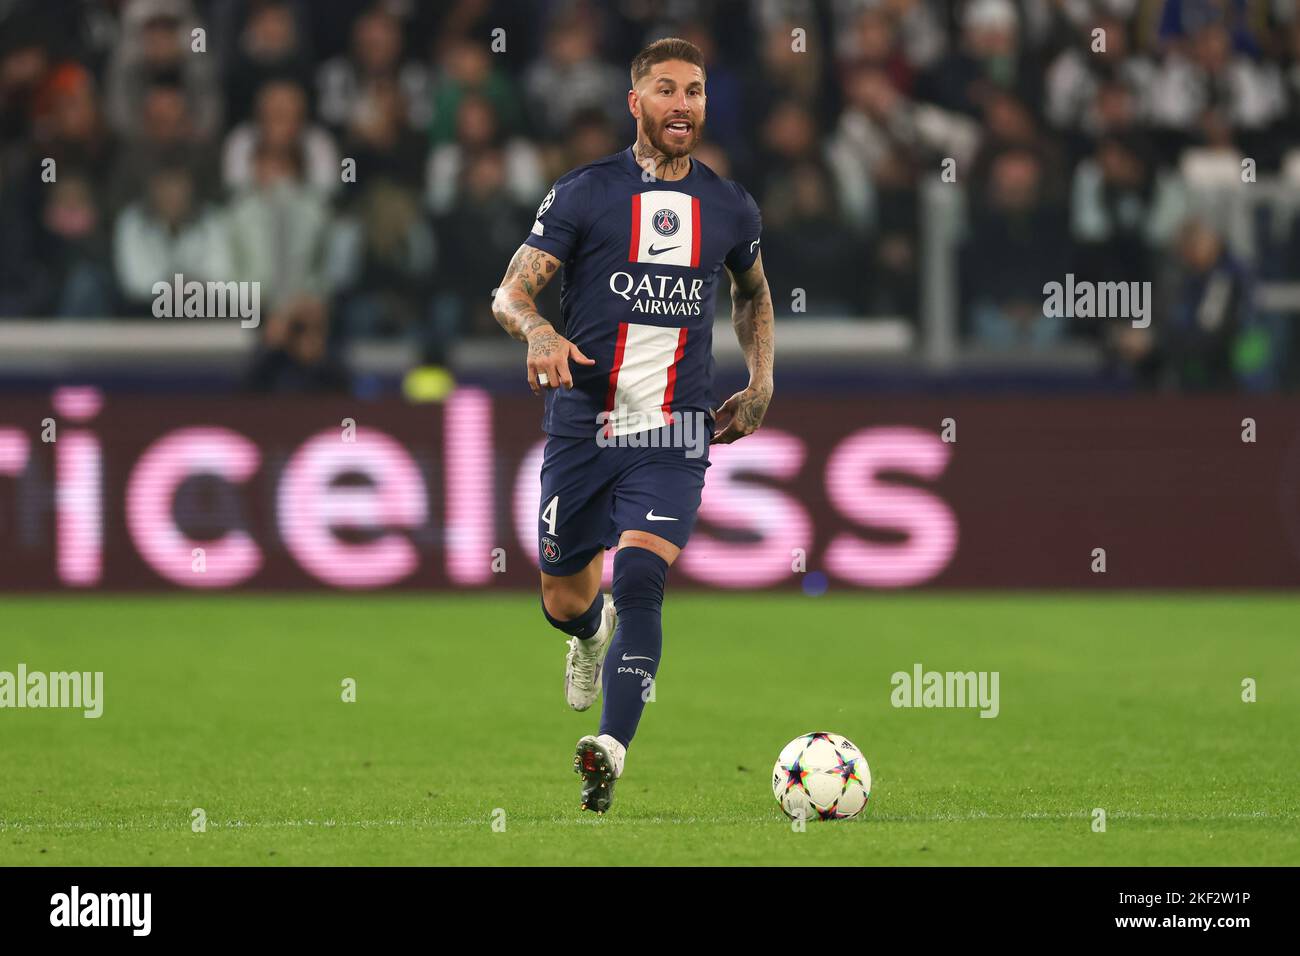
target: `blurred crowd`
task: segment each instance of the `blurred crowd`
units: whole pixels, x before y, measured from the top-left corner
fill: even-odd
[[[412,341],[426,362],[442,365],[458,337],[502,334],[490,315],[490,296],[551,182],[569,169],[628,146],[635,132],[626,108],[627,62],[647,40],[674,33],[698,44],[707,58],[708,123],[700,159],[753,192],[764,214],[764,265],[783,319],[793,289],[804,289],[808,316],[919,315],[923,191],[949,160],[966,198],[959,273],[962,336],[989,349],[1043,349],[1078,340],[1100,347],[1121,376],[1190,388],[1272,387],[1287,379],[1288,317],[1260,310],[1253,291],[1260,281],[1285,277],[1300,248],[1300,234],[1284,222],[1248,262],[1229,247],[1222,223],[1197,211],[1195,193],[1240,185],[1243,158],[1254,160],[1259,178],[1300,179],[1300,0],[553,0],[123,0],[0,1],[0,317],[148,317],[157,280],[259,280],[264,340],[250,382],[269,391],[347,388],[338,345],[355,339]],[[1079,280],[1152,282],[1157,292],[1153,327],[1045,316],[1042,286],[1072,272]]]

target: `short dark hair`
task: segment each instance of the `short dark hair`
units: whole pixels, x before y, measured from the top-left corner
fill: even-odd
[[[654,65],[671,60],[681,60],[699,67],[703,74],[705,70],[704,58],[700,49],[695,44],[680,38],[670,37],[653,41],[641,50],[632,60],[630,73],[633,87],[642,78],[648,74]]]

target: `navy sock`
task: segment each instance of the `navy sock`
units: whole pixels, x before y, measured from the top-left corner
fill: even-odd
[[[611,735],[626,747],[634,736],[658,666],[662,649],[662,606],[665,583],[669,565],[655,553],[643,548],[633,546],[618,549],[614,563],[613,598],[618,614],[618,625],[604,664],[602,676],[603,703],[599,733]]]
[[[555,618],[548,612],[543,601],[543,613],[551,625],[570,635],[575,636],[582,640],[586,640],[594,636],[600,628],[603,609],[603,595],[598,591],[592,604],[586,612],[577,618],[567,621],[562,621]]]

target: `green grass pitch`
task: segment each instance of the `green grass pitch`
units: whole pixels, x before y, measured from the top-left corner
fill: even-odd
[[[596,728],[596,712],[572,714],[563,703],[563,637],[544,623],[536,595],[102,598],[4,598],[0,669],[104,671],[104,715],[97,721],[68,710],[0,710],[0,865],[317,864],[864,864],[1295,865],[1300,863],[1300,598],[1281,596],[670,595],[665,607],[665,660],[610,815],[582,814],[570,756],[577,737]],[[770,795],[771,765],[784,742],[811,729],[843,732],[863,748],[873,772],[873,794],[865,817],[794,831]],[[917,662],[934,671],[999,671],[1000,716],[982,720],[974,710],[893,708],[889,676]],[[1242,680],[1257,680],[1258,702],[1242,702]],[[356,680],[357,702],[341,701],[343,678]],[[1106,810],[1106,832],[1092,830],[1094,807]],[[206,813],[206,832],[192,832],[194,809]]]

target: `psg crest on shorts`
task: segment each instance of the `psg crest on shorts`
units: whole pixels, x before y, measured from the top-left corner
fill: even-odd
[[[656,211],[652,219],[653,227],[659,235],[668,237],[677,233],[680,227],[680,221],[678,215],[670,209],[665,208]]]
[[[540,544],[540,549],[542,557],[549,562],[555,562],[560,559],[561,553],[559,546],[553,539],[548,536],[542,536]]]

